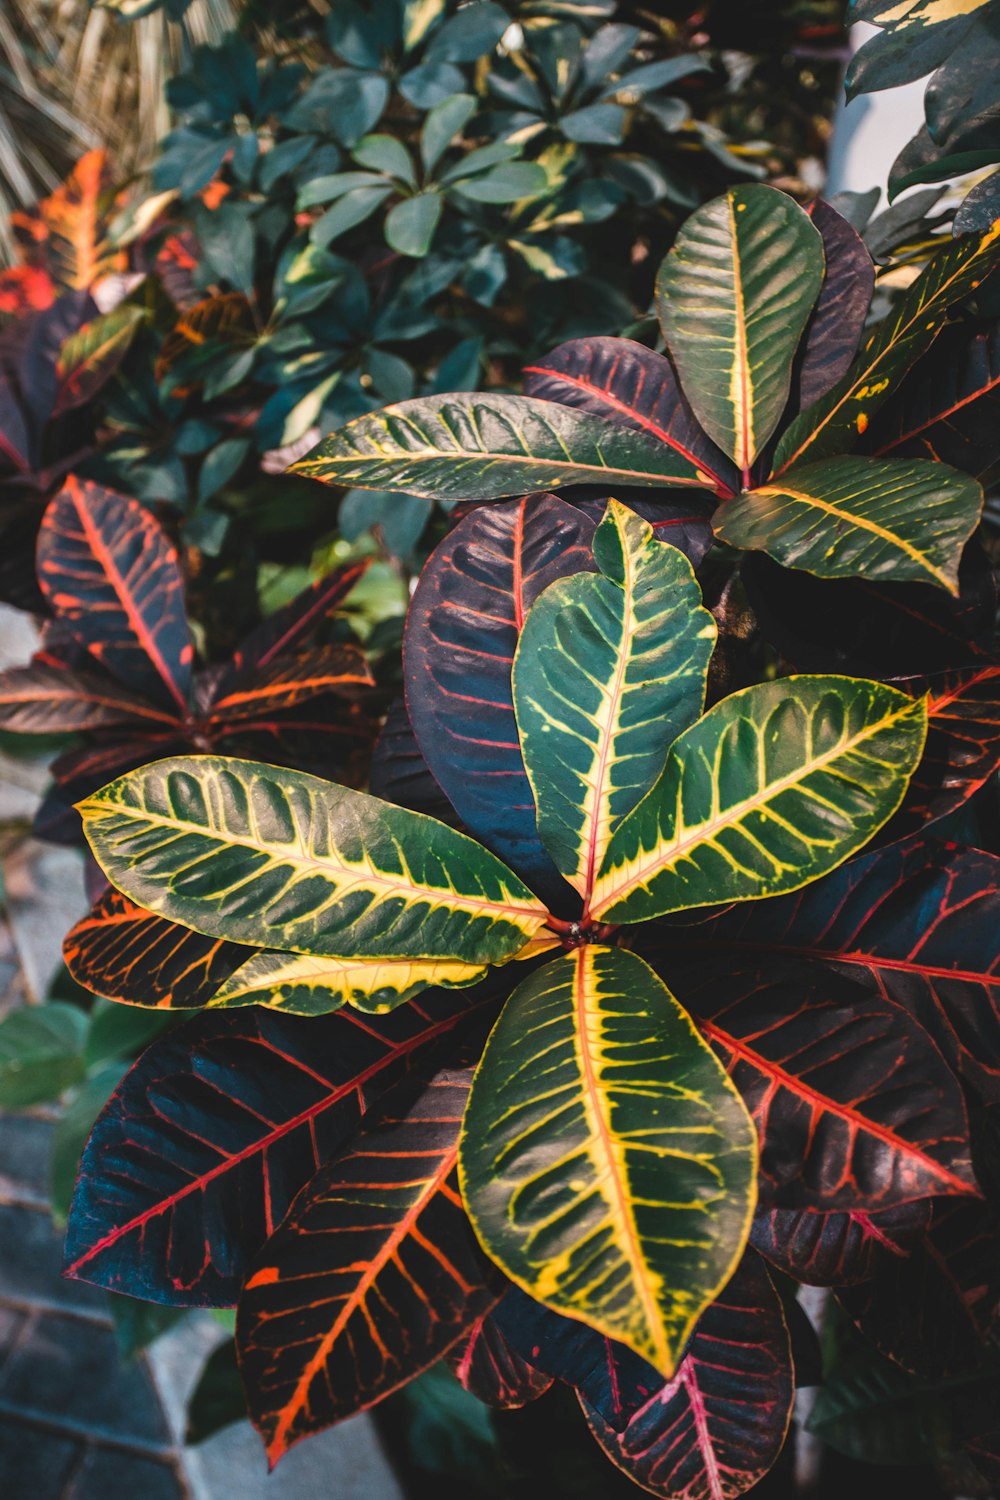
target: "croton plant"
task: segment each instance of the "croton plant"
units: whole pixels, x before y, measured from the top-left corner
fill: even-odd
[[[82,1161],[66,1244],[68,1274],[165,1304],[237,1306],[236,1340],[248,1407],[274,1462],[296,1441],[379,1400],[445,1356],[468,1389],[502,1408],[525,1404],[557,1380],[575,1388],[597,1443],[638,1484],[661,1496],[732,1497],[756,1483],[782,1452],[799,1374],[814,1365],[796,1283],[833,1287],[842,1314],[917,1392],[944,1391],[947,1446],[989,1479],[1000,1465],[1000,1369],[991,1348],[1000,1313],[995,1131],[1000,1092],[996,858],[926,829],[966,805],[1000,762],[991,577],[980,539],[982,443],[968,424],[992,383],[964,402],[928,383],[938,333],[976,339],[979,288],[1000,261],[1000,230],[950,242],[867,333],[873,266],[854,232],[831,208],[751,185],[694,213],[662,267],[656,300],[667,354],[618,338],[575,340],[526,371],[526,394],[435,395],[357,419],[296,467],[327,482],[468,502],[424,569],[408,611],[403,701],[389,714],[367,793],[254,759],[174,754],[125,773],[78,803],[91,848],[114,888],[66,941],[70,971],[100,995],[139,1006],[201,1010],[150,1045],[101,1113]]]

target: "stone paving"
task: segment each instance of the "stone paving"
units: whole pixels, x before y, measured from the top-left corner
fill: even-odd
[[[269,1476],[262,1445],[247,1421],[230,1425],[196,1448],[183,1445],[186,1403],[209,1352],[226,1335],[210,1314],[191,1314],[135,1361],[122,1363],[104,1292],[61,1277],[62,1239],[48,1212],[48,1182],[54,1111],[0,1116],[0,1500],[402,1500],[402,1492],[367,1416],[358,1416],[299,1446]],[[18,1006],[42,1002],[59,967],[61,936],[85,907],[80,855],[23,836],[45,782],[45,763],[0,755],[0,852],[6,901],[0,920],[0,1017]],[[26,660],[33,647],[25,618],[0,607],[0,667]]]

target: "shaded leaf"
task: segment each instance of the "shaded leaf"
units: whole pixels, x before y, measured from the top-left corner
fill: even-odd
[[[448,1361],[462,1387],[490,1407],[504,1410],[520,1408],[544,1394],[552,1384],[552,1377],[532,1367],[508,1341],[491,1312],[486,1312],[476,1320],[468,1334],[458,1341],[447,1353]]]
[[[30,665],[0,673],[0,728],[19,733],[64,733],[114,725],[131,725],[136,729],[142,721],[160,725],[176,725],[174,717],[126,690],[112,679],[77,671],[71,674],[63,667],[37,660]]]
[[[328,693],[348,696],[360,689],[374,686],[374,679],[363,653],[352,645],[334,645],[314,648],[298,655],[277,657],[271,663],[258,666],[246,686],[233,688],[212,700],[211,716],[214,721],[228,722],[264,716],[293,708],[314,697]]]
[[[808,321],[793,382],[793,394],[798,411],[812,405],[849,369],[857,351],[874,290],[874,267],[871,255],[854,227],[833,206],[818,198],[808,207],[809,216],[823,238],[826,269],[821,291]]]
[[[112,311],[86,324],[62,345],[56,370],[58,385],[53,415],[58,415],[87,403],[112,376],[128,351],[139,325],[145,318],[144,309],[128,304],[122,304]]]
[[[799,1282],[815,1286],[839,1286],[864,1281],[881,1272],[890,1274],[895,1261],[909,1255],[928,1227],[931,1214],[930,1201],[920,1200],[873,1213],[858,1211],[826,1213],[808,1209],[763,1209],[755,1216],[749,1242],[773,1265]]]

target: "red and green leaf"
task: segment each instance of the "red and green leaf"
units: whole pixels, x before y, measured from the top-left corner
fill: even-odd
[[[94,397],[120,366],[145,315],[141,307],[128,304],[122,304],[110,312],[87,323],[63,344],[56,367],[57,387],[54,410],[56,416],[83,405]]]
[[[298,655],[276,657],[268,664],[259,665],[242,687],[235,687],[213,700],[211,715],[216,724],[263,717],[292,709],[309,700],[329,693],[352,696],[362,689],[374,686],[374,679],[363,653],[356,647],[349,645],[334,645],[313,648]]]
[[[38,548],[39,582],[52,608],[100,664],[127,685],[157,702],[165,702],[183,715],[186,711],[193,655],[184,604],[183,581],[176,552],[150,513],[137,501],[116,494],[93,481],[70,479],[45,512]]]
[[[904,803],[890,827],[890,833],[898,837],[955,811],[979,790],[1000,767],[1000,663],[969,668],[937,676],[908,679],[896,684],[915,697],[928,694],[928,735],[924,753],[912,779]]]
[[[623,1432],[618,1433],[584,1402],[584,1410],[593,1433],[610,1459],[643,1489],[671,1500],[730,1500],[754,1486],[774,1464],[784,1443],[791,1416],[794,1391],[790,1338],[781,1303],[762,1261],[751,1251],[713,1305],[702,1315],[677,1373],[634,1414]]]
[[[528,609],[551,581],[594,568],[591,552],[594,524],[570,504],[553,496],[536,495],[480,508],[461,521],[431,555],[411,602],[404,645],[406,696],[411,723],[426,764],[467,827],[553,900],[573,899],[537,835],[534,800],[521,755],[512,696],[513,658]]]
[[[325,575],[268,616],[242,641],[227,665],[226,672],[219,685],[220,692],[228,691],[231,684],[242,683],[255,669],[271,665],[276,659],[302,647],[320,626],[343,602],[371,564],[371,559],[365,558],[344,565]]]
[[[431,993],[385,1017],[363,1017],[347,1011],[315,1018],[290,1017],[256,1007],[197,1016],[152,1044],[129,1072],[97,1120],[84,1155],[67,1231],[66,1269],[72,1277],[169,1305],[232,1305],[249,1264],[285,1216],[297,1193],[354,1134],[365,1111],[415,1066],[425,1066],[468,1016],[483,1012],[487,1002]]]
[[[37,658],[32,664],[0,673],[0,728],[17,733],[63,733],[128,725],[134,734],[142,723],[160,726],[177,724],[174,717],[126,690],[111,678],[104,679],[95,673],[69,672]]]
[[[529,1364],[513,1346],[501,1330],[492,1312],[486,1312],[476,1319],[469,1332],[448,1351],[447,1360],[463,1388],[492,1408],[504,1410],[520,1408],[544,1394],[553,1385],[553,1378]]]
[[[457,1184],[458,1137],[472,1070],[440,1072],[407,1110],[390,1109],[374,1129],[362,1131],[349,1148],[318,1171],[246,1280],[237,1315],[237,1347],[252,1420],[262,1434],[272,1465],[297,1441],[381,1399],[440,1358],[495,1302],[499,1289],[496,1273],[480,1250],[465,1215]]]

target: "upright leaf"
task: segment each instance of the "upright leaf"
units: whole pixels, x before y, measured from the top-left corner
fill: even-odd
[[[438,995],[377,1021],[348,1013],[312,1018],[281,1016],[259,1008],[196,1017],[152,1044],[129,1072],[98,1119],[84,1155],[68,1228],[65,1257],[68,1275],[150,1300],[175,1305],[233,1305],[250,1261],[283,1219],[296,1195],[322,1165],[352,1137],[364,1112],[416,1065],[423,1066],[471,1013],[468,1001]]]
[[[732,958],[724,954],[664,964],[684,1004],[726,1068],[754,1120],[760,1147],[760,1184],[763,1201],[783,1207],[875,1211],[924,1197],[975,1194],[966,1110],[960,1085],[923,1028],[894,1004],[825,969],[793,962],[746,965],[734,975]]]
[[[237,1318],[238,1353],[252,1419],[264,1438],[272,1465],[293,1443],[377,1401],[436,1361],[497,1300],[497,1275],[479,1249],[465,1216],[456,1180],[458,1138],[470,1081],[467,1069],[439,1073],[404,1114],[391,1110],[372,1131],[363,1130],[348,1150],[320,1169],[268,1245],[243,1288]]]
[[[651,527],[613,499],[594,537],[593,554],[601,574],[582,574],[551,584],[533,606],[525,622],[514,663],[513,686],[519,738],[536,804],[538,832],[567,880],[588,899],[614,829],[648,791],[662,771],[669,743],[699,718],[704,704],[708,667],[717,634],[714,619],[700,604],[700,591],[690,564],[681,552],[654,540]]]
[[[798,410],[810,406],[844,375],[855,357],[873,295],[875,278],[872,258],[860,236],[848,221],[822,199],[818,199],[806,210],[823,239],[826,267],[822,288],[807,325],[793,382],[793,392]]]
[[[72,927],[63,941],[63,956],[73,978],[91,992],[122,1003],[167,1009],[197,1008],[206,1002],[253,951],[243,945],[205,937],[144,910],[110,887],[89,913]]]
[[[630,1347],[664,1374],[672,1373],[696,1318],[727,1280],[744,1247],[754,1200],[755,1140],[743,1106],[683,1010],[642,961],[625,951],[587,946],[547,964],[517,987],[490,1037],[469,1099],[461,1147],[462,1192],[477,1232],[488,1252],[514,1282],[536,1299]]]
[[[111,240],[108,223],[109,212],[113,205],[113,184],[109,158],[103,149],[94,149],[84,154],[61,185],[38,205],[32,236],[43,248],[44,259],[57,286],[64,290],[81,290],[89,288],[104,277],[123,268],[124,257]]]
[[[116,494],[91,481],[71,478],[46,510],[38,543],[38,579],[49,604],[87,650],[126,685],[185,714],[193,657],[184,604],[183,585],[177,554],[151,515],[139,502]]]
[[[963,549],[978,524],[982,508],[982,490],[977,481],[939,463],[914,460],[890,463],[847,456],[822,460],[783,471],[781,478],[742,494],[722,506],[713,521],[718,537],[738,548],[763,550],[785,566],[805,569],[823,578],[862,578],[876,582],[927,582],[959,595],[958,569]]]
[[[54,412],[58,416],[91,400],[117,369],[126,354],[145,315],[141,307],[123,303],[108,313],[89,322],[62,345],[56,370],[58,384]]]
[[[519,635],[533,603],[551,582],[593,568],[591,548],[595,525],[576,508],[553,496],[534,495],[478,510],[461,521],[438,546],[425,567],[411,601],[404,643],[404,668],[409,714],[426,766],[469,830],[497,852],[551,901],[565,903],[568,892],[537,834],[533,796],[521,756],[512,693],[512,668]]]
[[[585,410],[646,432],[691,460],[713,480],[715,491],[724,497],[738,485],[738,476],[730,463],[702,431],[682,391],[670,361],[662,355],[628,339],[597,336],[571,340],[523,371],[525,395]]]
[[[788,399],[795,353],[824,279],[823,239],[804,211],[788,196],[767,186],[751,185],[734,189],[695,212],[686,222],[660,270],[656,292],[658,314],[685,393],[705,430],[745,475],[778,424]]]
[[[119,889],[146,908],[209,935],[260,946],[334,957],[415,958],[487,963],[508,957],[545,926],[545,908],[499,860],[465,836],[427,818],[300,772],[217,756],[168,758],[118,779],[78,804],[88,839],[106,874]]]
[[[721,701],[672,745],[660,781],[614,833],[595,885],[592,915],[612,922],[634,922],[697,906],[781,894],[808,884],[859,850],[899,806],[924,745],[927,708],[893,689],[858,678],[791,677],[747,688]]]
[[[643,1489],[671,1500],[731,1500],[756,1484],[774,1464],[783,1446],[791,1416],[794,1393],[790,1340],[781,1302],[761,1261],[751,1250],[716,1301],[704,1311],[676,1375],[633,1415],[623,1433],[617,1434],[586,1402],[583,1407],[591,1429],[610,1459]]]
[[[849,372],[813,406],[801,414],[784,433],[776,451],[774,469],[777,475],[805,459],[814,460],[852,448],[858,436],[864,434],[877,410],[885,403],[903,374],[934,341],[951,306],[973,292],[1000,261],[1000,228],[995,226],[985,234],[952,241],[939,252],[871,334]]]
[[[644,432],[590,414],[526,397],[488,393],[432,396],[406,401],[354,420],[291,467],[292,471],[333,484],[408,493],[443,500],[481,501],[580,484],[651,487],[690,486],[712,487],[712,480],[695,462]]]

